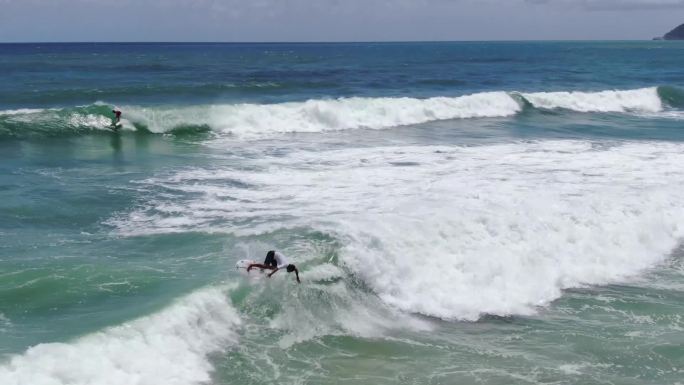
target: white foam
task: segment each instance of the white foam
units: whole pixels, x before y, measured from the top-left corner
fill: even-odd
[[[99,129],[105,128],[109,128],[112,123],[111,119],[101,115],[89,114],[82,114],[74,113],[69,116],[68,120],[68,124],[70,127],[77,128],[85,127]]]
[[[660,98],[656,87],[631,90],[608,91],[594,92],[554,92],[522,93],[523,97],[529,101],[534,107],[548,109],[566,109],[581,112],[657,112],[663,111],[663,104]]]
[[[432,326],[427,322],[405,314],[400,313],[383,305],[378,299],[356,289],[347,282],[337,282],[325,285],[313,283],[307,271],[306,281],[293,290],[277,289],[282,308],[270,323],[270,327],[287,332],[279,339],[279,346],[284,349],[301,342],[325,335],[350,335],[367,338],[379,338],[385,336],[387,331],[400,329],[405,330],[430,330]]]
[[[65,115],[65,109],[21,109],[19,110],[0,111],[0,116],[4,116],[10,122],[17,123],[30,124],[34,126],[36,130],[53,130],[84,129],[97,129],[102,130],[109,129],[112,121],[111,118],[97,114],[81,112],[72,112]],[[125,128],[131,130],[135,130],[135,128],[130,122],[122,120]]]
[[[680,215],[684,212],[684,174],[673,166],[684,160],[681,146],[639,145],[596,151],[587,144],[572,143],[542,145],[500,146],[457,152],[453,163],[422,186],[412,185],[411,198],[393,202],[393,208],[378,202],[381,208],[377,214],[348,219],[336,224],[338,233],[349,238],[345,260],[388,303],[405,310],[446,318],[475,319],[484,313],[503,315],[530,313],[560,296],[561,289],[624,279],[663,260],[684,234]]]
[[[423,99],[404,97],[353,97],[333,99],[314,99],[302,102],[293,102],[274,104],[238,104],[146,107],[130,105],[120,107],[127,121],[123,121],[126,130],[135,130],[134,124],[142,124],[155,133],[167,133],[176,128],[187,126],[206,126],[216,134],[251,138],[283,133],[303,132],[312,133],[353,129],[386,129],[401,126],[420,124],[440,120],[513,116],[521,111],[521,106],[511,94],[503,91],[478,93],[455,97],[435,97]],[[596,92],[544,92],[515,94],[521,95],[535,107],[545,109],[566,109],[579,112],[631,112],[660,117],[661,113],[666,117],[679,116],[677,111],[665,111],[656,87],[630,90],[611,90]],[[19,122],[59,125],[65,120],[68,128],[106,129],[111,121],[109,116],[76,111],[64,118],[63,109],[19,109],[0,111],[0,116],[5,115]],[[102,102],[95,102],[95,106],[107,105]]]
[[[338,267],[332,264],[326,263],[325,264],[317,265],[310,269],[307,269],[307,281],[322,282],[330,281],[334,281],[345,277],[346,274]]]
[[[144,124],[153,132],[164,133],[178,127],[190,125],[201,125],[209,127],[216,133],[236,135],[240,137],[253,137],[277,133],[306,132],[312,133],[351,129],[386,129],[401,126],[419,124],[439,120],[512,116],[520,112],[521,107],[510,94],[501,91],[480,93],[456,97],[436,97],[424,99],[408,98],[366,98],[360,97],[314,100],[276,104],[246,104],[182,107],[144,108],[129,106],[122,108],[133,122]],[[597,92],[544,92],[520,94],[536,108],[549,109],[566,109],[579,112],[614,112],[661,113],[664,108],[656,87],[630,90],[609,90]]]
[[[207,383],[210,379],[211,365],[207,358],[208,354],[224,349],[237,341],[235,329],[241,322],[221,290],[214,288],[201,290],[182,299],[159,313],[93,334],[88,335],[70,343],[55,343],[41,344],[28,349],[24,354],[11,357],[7,362],[0,364],[0,383],[4,385],[142,385],[165,384],[187,385]]]
[[[28,114],[35,114],[40,113],[46,111],[43,109],[34,109],[22,108],[24,109],[8,110],[0,110],[0,116],[25,115]]]
[[[663,261],[684,234],[684,149],[684,145],[672,143],[628,143],[612,147],[599,147],[584,141],[548,141],[474,147],[425,146],[348,149],[321,153],[301,151],[285,155],[246,160],[234,169],[190,169],[144,182],[154,191],[160,187],[178,192],[171,198],[155,196],[142,208],[112,221],[122,235],[183,231],[229,232],[239,235],[271,232],[276,230],[309,227],[334,234],[345,245],[339,260],[375,291],[385,303],[402,310],[450,319],[476,319],[483,314],[527,314],[561,296],[561,289],[624,280]],[[165,219],[177,218],[175,225]]]
[[[153,132],[161,133],[183,125],[206,125],[218,132],[247,136],[291,132],[319,132],[360,128],[381,129],[422,123],[439,120],[486,117],[503,117],[515,115],[520,109],[519,104],[505,92],[489,92],[457,97],[435,97],[427,99],[406,98],[364,98],[358,97],[275,104],[246,104],[167,108],[140,108],[131,106],[123,108],[128,118],[135,122],[144,124]]]
[[[8,328],[12,326],[12,323],[10,319],[6,317],[3,313],[0,312],[0,332],[5,332],[9,329]]]
[[[684,111],[678,110],[664,110],[666,111],[655,112],[657,113],[649,112],[642,112],[637,115],[644,118],[658,119],[679,120],[684,120]]]

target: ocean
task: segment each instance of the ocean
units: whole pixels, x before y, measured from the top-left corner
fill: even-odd
[[[648,41],[643,42],[502,42],[273,44],[0,44],[0,385],[397,384],[684,384],[684,42]],[[269,279],[235,269],[240,259],[262,260],[270,249],[280,250],[300,269],[301,284],[283,270]],[[110,131],[113,107],[122,110],[122,129]]]

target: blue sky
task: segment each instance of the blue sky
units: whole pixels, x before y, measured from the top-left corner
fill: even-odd
[[[684,22],[684,0],[107,0],[0,0],[0,42],[29,41],[339,41],[432,40],[619,39],[648,39],[662,34]]]

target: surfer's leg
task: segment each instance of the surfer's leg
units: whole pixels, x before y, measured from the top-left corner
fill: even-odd
[[[268,253],[264,261],[264,265],[268,266],[275,267],[277,266],[277,262],[273,254],[272,253]]]

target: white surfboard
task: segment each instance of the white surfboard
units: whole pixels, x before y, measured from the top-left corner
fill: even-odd
[[[246,271],[246,270],[249,266],[249,265],[257,263],[257,262],[253,260],[244,259],[237,261],[237,262],[235,266],[238,270],[242,269]],[[253,269],[256,270],[262,270],[260,269]]]

